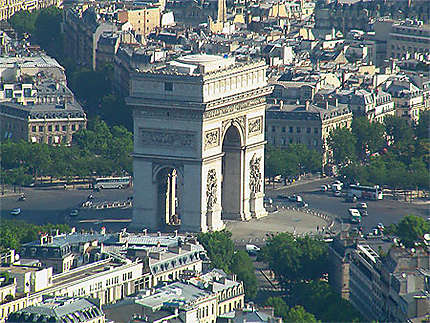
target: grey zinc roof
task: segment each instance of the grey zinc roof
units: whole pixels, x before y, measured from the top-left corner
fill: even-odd
[[[35,318],[38,316],[37,321],[42,321],[44,318],[53,320],[53,318],[59,321],[66,317],[70,319],[70,322],[80,322],[88,320],[91,318],[95,318],[103,315],[102,311],[94,304],[84,298],[73,298],[62,297],[58,298],[53,298],[45,300],[43,303],[25,308],[11,315],[10,320],[22,321],[20,318],[23,318],[27,315],[33,314]]]

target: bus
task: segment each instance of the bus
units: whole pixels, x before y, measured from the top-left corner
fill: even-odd
[[[92,185],[93,189],[98,189],[115,188],[122,189],[131,186],[131,179],[130,175],[125,177],[111,177],[99,178],[95,178]]]
[[[383,193],[379,186],[370,187],[372,186],[349,185],[349,191],[348,195],[351,196],[355,196],[358,198],[368,199],[373,200],[382,200],[383,198]]]
[[[352,223],[354,223],[359,224],[361,221],[361,216],[360,212],[356,209],[350,209],[348,210],[350,217],[351,224]]]

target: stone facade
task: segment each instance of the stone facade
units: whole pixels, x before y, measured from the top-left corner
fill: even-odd
[[[266,214],[263,204],[264,188],[264,125],[265,97],[270,91],[266,79],[264,62],[237,64],[234,59],[205,55],[190,55],[172,62],[166,66],[146,72],[134,74],[131,83],[131,94],[127,101],[134,109],[134,127],[135,131],[134,154],[135,187],[133,224],[157,230],[162,226],[158,192],[158,173],[165,168],[176,169],[180,185],[178,195],[179,199],[177,211],[181,220],[181,231],[197,231],[218,230],[223,228],[222,217],[246,220],[253,216],[258,217]],[[251,178],[250,167],[252,158],[259,159],[260,175],[258,180],[259,190],[252,191],[250,184]]]

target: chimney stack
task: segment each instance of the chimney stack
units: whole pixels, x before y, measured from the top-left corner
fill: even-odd
[[[309,111],[310,103],[311,102],[307,100],[305,104],[305,110],[308,111]]]
[[[329,105],[329,104],[328,100],[326,101],[325,102],[325,107],[328,111]]]
[[[283,100],[280,100],[279,105],[280,103],[280,110],[283,110],[284,102]]]

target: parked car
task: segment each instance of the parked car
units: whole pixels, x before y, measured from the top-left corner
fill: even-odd
[[[367,209],[367,203],[363,202],[359,203],[356,205],[357,208],[362,209]]]
[[[367,209],[361,209],[360,212],[363,216],[367,216],[368,214],[368,213]]]
[[[19,208],[14,208],[13,210],[12,208],[11,215],[20,215],[21,213],[21,209]]]
[[[246,246],[246,250],[249,255],[257,255],[258,252],[260,252],[260,248],[258,246],[251,244],[247,244]]]
[[[77,209],[73,209],[72,211],[71,209],[70,215],[71,217],[75,217],[78,216],[79,211]]]

